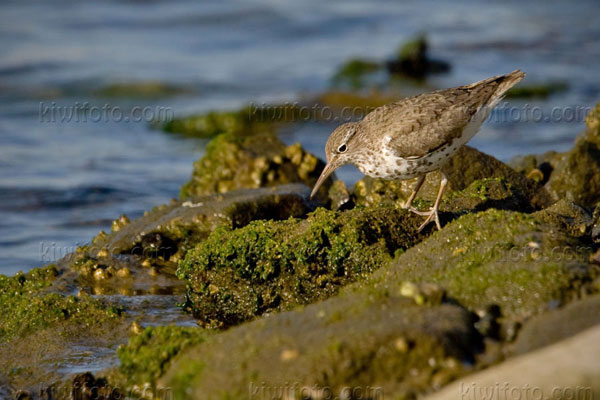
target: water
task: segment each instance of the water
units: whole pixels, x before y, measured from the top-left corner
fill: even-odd
[[[576,6],[566,1],[504,1],[480,3],[474,0],[461,0],[447,3],[412,1],[247,1],[101,1],[47,0],[43,1],[3,1],[0,5],[0,216],[0,273],[10,274],[42,265],[86,242],[101,229],[109,229],[110,221],[124,212],[133,218],[155,205],[169,201],[189,177],[193,161],[202,155],[205,141],[177,138],[152,129],[145,123],[117,121],[66,123],[40,121],[40,105],[71,106],[88,102],[90,107],[109,104],[127,111],[133,106],[168,107],[179,115],[215,108],[235,108],[249,101],[285,101],[325,89],[337,66],[352,56],[381,59],[392,55],[399,43],[420,32],[427,32],[433,56],[452,62],[452,73],[434,78],[428,84],[433,88],[463,84],[518,68],[528,72],[527,82],[566,81],[570,86],[568,92],[528,103],[549,112],[553,107],[592,106],[600,97],[597,67],[600,63],[600,24],[596,23],[600,4],[595,0],[577,2]],[[475,146],[504,160],[518,154],[567,149],[584,124],[580,119],[573,123],[490,122],[471,143]],[[185,93],[165,98],[140,100],[107,99],[94,95],[97,89],[108,83],[154,80],[185,88]],[[299,141],[322,158],[328,127],[307,125],[284,135],[284,141]],[[360,176],[350,167],[339,174],[350,183]],[[525,106],[522,101],[510,105]]]

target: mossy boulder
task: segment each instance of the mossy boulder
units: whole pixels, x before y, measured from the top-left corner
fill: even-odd
[[[208,144],[205,156],[194,163],[194,169],[190,181],[182,186],[180,196],[184,199],[194,196],[228,192],[235,189],[269,187],[283,184],[300,182],[310,187],[314,186],[325,164],[315,156],[305,151],[299,143],[288,146],[284,145],[279,139],[272,135],[264,134],[259,134],[241,138],[231,134],[223,134],[218,136]],[[332,184],[330,178],[319,192],[319,197],[326,200],[328,187]]]
[[[423,242],[411,248],[395,260],[392,267],[377,272],[373,278],[380,290],[395,291],[399,281],[425,282],[437,284],[444,288],[448,296],[469,309],[476,310],[492,305],[498,306],[504,319],[508,321],[520,321],[545,311],[554,303],[562,304],[578,296],[582,287],[600,273],[598,267],[587,263],[591,248],[587,242],[569,234],[563,224],[549,218],[546,211],[530,214],[491,209],[480,213],[465,215],[455,220]]]
[[[320,208],[304,220],[292,219],[284,221],[255,221],[240,229],[218,228],[202,243],[188,253],[178,269],[178,276],[188,282],[187,300],[186,305],[202,322],[210,326],[230,326],[268,312],[290,309],[298,305],[306,304],[334,295],[341,286],[358,279],[388,263],[395,252],[405,250],[420,240],[423,236],[415,232],[421,218],[411,213],[391,207],[356,209],[338,213]]]
[[[445,198],[447,203],[450,198],[458,198],[452,192],[463,191],[473,184],[472,194],[485,189],[491,185],[495,187],[487,192],[494,193],[497,200],[502,200],[497,189],[501,189],[497,183],[493,183],[492,179],[499,179],[506,189],[505,194],[509,197],[520,196],[508,202],[502,208],[507,208],[513,205],[515,210],[540,209],[549,205],[553,201],[545,191],[541,184],[524,176],[499,160],[468,146],[464,146],[448,162],[442,169],[449,181]],[[369,177],[365,177],[355,184],[352,196],[355,203],[361,205],[390,204],[402,204],[408,198],[415,184],[415,179],[403,181],[377,179]],[[417,198],[433,201],[437,194],[441,177],[439,170],[428,174]],[[452,210],[456,211],[459,206],[455,204],[448,204],[448,211]],[[463,209],[476,209],[476,207],[465,205]]]
[[[174,398],[237,399],[270,398],[380,398],[384,395],[393,398],[411,398],[464,373],[464,362],[469,362],[481,346],[479,335],[472,327],[472,317],[468,312],[454,305],[418,306],[410,299],[400,296],[371,297],[365,292],[360,294],[346,295],[308,306],[297,311],[275,314],[263,319],[239,326],[209,338],[206,342],[186,349],[175,359],[166,373],[158,382],[157,387],[171,388]]]

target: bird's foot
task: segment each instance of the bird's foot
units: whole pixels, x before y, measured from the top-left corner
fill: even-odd
[[[404,207],[404,208],[413,213],[422,216],[428,216],[431,214],[431,210],[425,211],[421,211],[411,206],[407,207]]]
[[[432,208],[431,210],[419,215],[427,215],[427,217],[425,221],[421,224],[417,230],[417,232],[421,232],[429,223],[434,222],[439,230],[441,230],[441,226],[440,222],[437,208]]]

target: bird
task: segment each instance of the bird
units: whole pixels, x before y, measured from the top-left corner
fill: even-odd
[[[359,121],[345,123],[337,127],[328,138],[325,148],[327,162],[312,191],[311,198],[316,194],[319,188],[336,169],[347,164],[353,164],[366,176],[391,180],[404,180],[417,178],[415,186],[402,208],[427,218],[418,228],[418,233],[433,221],[440,231],[439,204],[449,179],[443,172],[437,196],[433,206],[427,211],[416,210],[412,204],[428,173],[439,169],[464,145],[476,134],[483,123],[508,90],[524,78],[525,73],[518,69],[507,74],[495,76],[466,85],[422,94],[378,107]]]

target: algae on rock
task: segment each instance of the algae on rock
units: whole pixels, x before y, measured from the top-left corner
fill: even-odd
[[[299,182],[312,187],[318,178],[325,164],[313,155],[307,152],[298,144],[286,146],[274,136],[269,134],[258,134],[246,137],[240,137],[227,133],[218,136],[208,144],[206,154],[203,158],[195,162],[191,180],[182,186],[180,196],[184,199],[193,196],[221,193],[237,189],[266,187]],[[318,194],[323,198],[327,198],[327,191],[331,183],[330,178]]]
[[[165,373],[171,361],[178,353],[187,347],[205,341],[209,334],[200,328],[169,325],[165,326],[147,327],[140,334],[133,336],[125,346],[121,346],[117,351],[120,361],[119,371],[127,379],[127,384],[143,386],[147,383],[153,383]]]
[[[444,287],[448,296],[468,308],[473,310],[493,304],[499,306],[503,317],[508,320],[519,321],[542,312],[548,308],[551,302],[564,303],[579,295],[579,289],[599,274],[599,268],[587,263],[591,247],[585,242],[569,234],[562,224],[554,222],[546,215],[547,211],[529,214],[491,209],[480,213],[464,215],[450,223],[441,231],[435,233],[425,241],[408,250],[394,261],[393,266],[374,274],[373,280],[380,283],[380,290],[394,291],[398,281],[405,280],[434,283]]]
[[[15,337],[29,334],[63,322],[84,326],[83,327],[112,320],[120,315],[121,310],[110,306],[106,307],[100,301],[87,297],[66,296],[49,290],[55,278],[60,274],[53,264],[46,267],[34,269],[25,274],[20,273],[12,277],[0,275],[0,313],[3,317],[0,321],[0,343],[5,342]]]
[[[341,286],[358,279],[386,264],[397,250],[405,250],[420,240],[423,236],[415,232],[421,218],[404,210],[398,210],[391,207],[380,207],[337,212],[319,209],[303,220],[291,219],[284,221],[255,221],[240,229],[218,228],[206,240],[188,253],[178,269],[178,276],[188,282],[186,306],[204,323],[210,326],[227,326],[234,325],[267,312],[290,309],[295,306],[309,303],[334,295]]]

